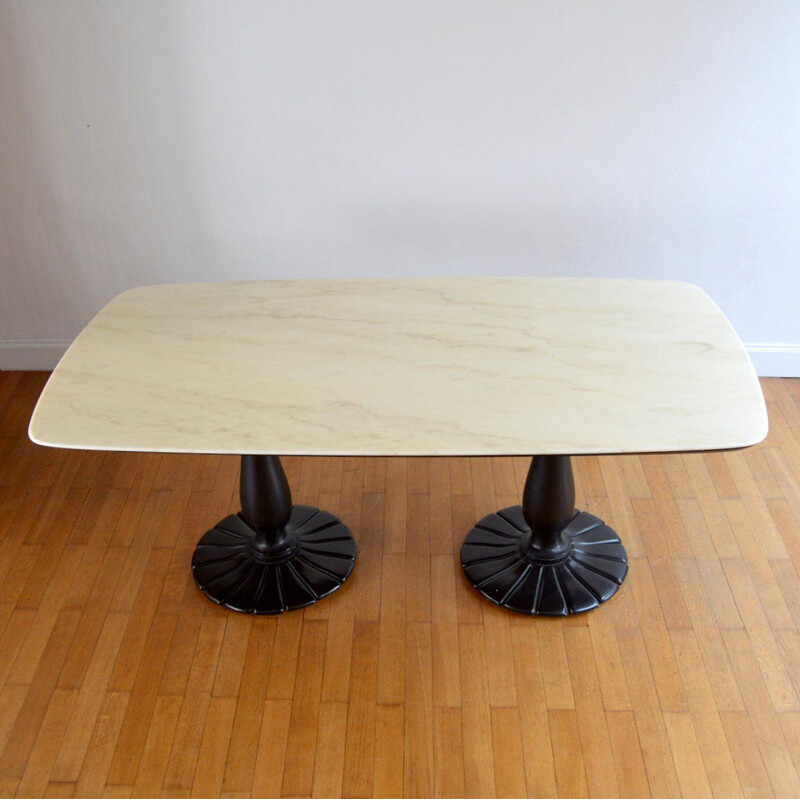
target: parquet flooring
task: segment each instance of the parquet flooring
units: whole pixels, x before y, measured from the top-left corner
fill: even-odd
[[[47,374],[2,372],[0,376],[0,796],[259,796],[386,797],[535,796],[798,797],[800,781],[800,380],[764,379],[772,432],[763,444],[747,451],[575,459],[579,506],[607,520],[621,535],[632,561],[629,576],[616,598],[595,612],[562,620],[514,616],[483,601],[463,579],[458,561],[460,541],[476,518],[519,500],[528,460],[504,458],[287,458],[284,462],[296,502],[318,505],[340,515],[353,529],[360,549],[355,572],[342,591],[304,611],[257,619],[222,611],[197,592],[188,567],[195,542],[207,527],[237,508],[238,459],[234,457],[103,453],[45,449],[28,442],[25,427]]]

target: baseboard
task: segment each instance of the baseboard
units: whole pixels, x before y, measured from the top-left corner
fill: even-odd
[[[0,370],[52,370],[71,344],[71,340],[0,340]],[[749,343],[745,345],[758,375],[764,377],[800,377],[800,343]]]
[[[800,343],[747,343],[745,346],[758,375],[762,377],[800,377]]]
[[[52,370],[64,354],[71,343],[71,340],[0,340],[0,370]]]

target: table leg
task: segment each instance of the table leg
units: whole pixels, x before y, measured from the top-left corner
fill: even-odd
[[[312,604],[339,588],[353,570],[357,546],[349,529],[334,515],[309,506],[292,505],[290,486],[277,455],[243,455],[241,464],[240,487],[241,512],[226,517],[200,539],[192,560],[193,575],[198,586],[208,598],[235,611],[260,614],[276,614]]]
[[[593,609],[616,593],[627,574],[627,556],[619,536],[596,516],[575,510],[574,480],[569,456],[537,456],[532,459],[524,490],[522,505],[509,507],[481,519],[467,535],[461,549],[462,567],[473,586],[492,602],[521,613],[562,616]]]

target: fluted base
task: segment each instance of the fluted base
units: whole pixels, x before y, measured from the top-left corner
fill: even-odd
[[[481,594],[494,603],[519,613],[558,616],[591,610],[607,600],[617,592],[627,573],[627,556],[619,536],[600,519],[586,512],[577,512],[564,531],[569,540],[569,551],[550,559],[543,559],[532,553],[530,545],[531,531],[520,506],[513,506],[481,519],[466,537],[461,549],[462,566],[470,582]]]
[[[338,589],[353,570],[356,553],[356,544],[349,529],[334,515],[311,506],[293,506],[286,530],[289,534],[283,547],[266,552],[255,547],[255,533],[239,514],[234,514],[227,517],[206,533],[198,543],[192,561],[193,576],[200,590],[212,601],[235,611],[258,614],[276,614],[310,605]]]

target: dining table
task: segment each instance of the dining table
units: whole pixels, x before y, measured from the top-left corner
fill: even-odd
[[[588,611],[613,597],[627,576],[628,560],[620,536],[598,516],[575,508],[574,456],[705,451],[748,447],[764,439],[768,426],[762,390],[744,347],[723,312],[700,287],[682,281],[605,278],[465,277],[435,278],[265,280],[153,285],[130,289],[113,298],[78,335],[46,383],[29,424],[31,440],[50,447],[121,451],[237,455],[241,457],[240,510],[202,530],[190,565],[197,585],[207,598],[237,613],[274,614],[309,606],[340,588],[354,569],[359,532],[330,512],[294,502],[280,456],[531,456],[531,464],[519,504],[482,517],[465,535],[459,558],[469,583],[489,601],[521,614],[562,616]]]

